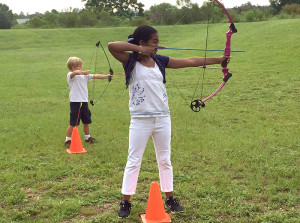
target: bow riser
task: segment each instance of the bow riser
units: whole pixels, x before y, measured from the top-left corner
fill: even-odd
[[[231,38],[233,34],[233,33],[230,29],[226,34],[226,40],[227,38],[224,51],[224,55],[229,56],[230,56],[231,50]]]

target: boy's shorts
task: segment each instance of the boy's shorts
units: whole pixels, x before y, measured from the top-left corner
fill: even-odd
[[[91,117],[91,113],[88,107],[88,102],[70,102],[70,125],[75,126],[80,124],[80,119],[82,120],[83,124],[91,124],[92,122]],[[80,113],[78,117],[78,114],[80,108]],[[78,122],[77,124],[77,120],[78,118]],[[80,105],[82,104],[82,106]],[[80,107],[81,106],[81,109]]]

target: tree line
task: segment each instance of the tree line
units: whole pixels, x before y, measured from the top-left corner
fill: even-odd
[[[56,10],[48,11],[44,13],[25,14],[22,12],[19,14],[15,14],[10,10],[8,6],[4,4],[0,4],[0,28],[67,28],[90,27],[123,26],[136,26],[144,24],[153,25],[168,25],[181,24],[206,23],[209,18],[212,23],[226,21],[226,16],[220,7],[209,1],[205,2],[200,7],[197,3],[193,3],[189,0],[177,0],[177,5],[172,5],[168,3],[164,3],[157,5],[151,6],[149,10],[144,11],[144,5],[136,0],[82,0],[86,3],[84,9],[77,9],[70,8],[60,12]],[[229,12],[235,22],[253,22],[266,20],[275,16],[279,18],[294,18],[300,15],[300,0],[270,0],[270,6],[256,6],[248,2],[240,6],[229,9]],[[30,19],[24,24],[17,24],[16,19]]]

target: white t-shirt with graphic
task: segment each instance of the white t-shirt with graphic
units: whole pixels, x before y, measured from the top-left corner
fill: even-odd
[[[168,99],[167,95],[166,88],[163,82],[163,77],[161,71],[156,63],[154,68],[147,67],[143,65],[137,62],[131,74],[131,78],[129,84],[129,98],[130,96],[129,104],[129,108],[131,117],[150,117],[169,116],[170,112],[168,104]]]
[[[88,102],[88,84],[87,86],[88,81],[91,81],[94,75],[91,74],[87,75],[76,75],[72,78],[69,76],[73,73],[71,72],[70,71],[67,75],[67,78],[70,89],[69,98],[70,98],[70,102]]]

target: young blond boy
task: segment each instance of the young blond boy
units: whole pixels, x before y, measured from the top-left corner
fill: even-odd
[[[70,71],[67,75],[67,78],[70,89],[70,95],[69,93],[70,101],[70,121],[69,125],[67,129],[67,134],[65,144],[65,146],[69,146],[71,143],[71,138],[72,132],[74,127],[80,124],[80,119],[82,120],[84,133],[85,133],[85,141],[90,143],[94,143],[95,139],[90,136],[89,126],[92,122],[91,117],[91,113],[88,106],[88,87],[87,83],[93,79],[107,79],[112,75],[108,75],[90,74],[90,70],[83,70],[83,62],[80,58],[76,57],[70,57],[67,62],[67,66]]]

